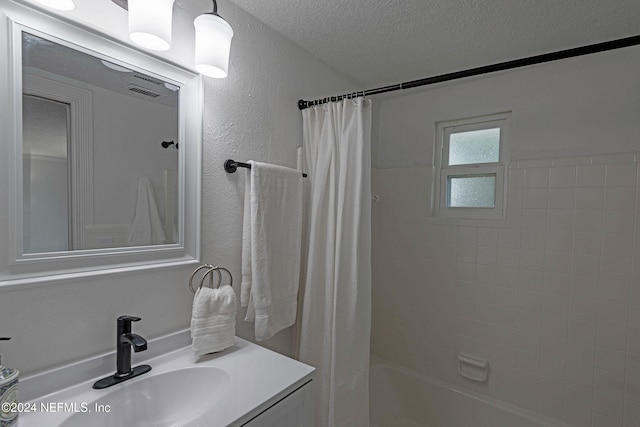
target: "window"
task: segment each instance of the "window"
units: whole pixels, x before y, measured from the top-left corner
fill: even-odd
[[[505,218],[505,171],[508,160],[507,155],[508,113],[437,123],[436,130],[437,142],[435,159],[436,173],[435,188],[436,215],[469,218]]]

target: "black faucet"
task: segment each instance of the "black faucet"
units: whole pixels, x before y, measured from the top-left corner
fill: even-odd
[[[147,341],[142,337],[131,332],[131,323],[142,320],[138,317],[124,315],[117,318],[117,326],[116,343],[117,353],[116,372],[115,374],[97,381],[93,386],[94,389],[103,389],[151,371],[151,366],[147,365],[141,365],[131,369],[131,348],[136,352],[147,350]]]

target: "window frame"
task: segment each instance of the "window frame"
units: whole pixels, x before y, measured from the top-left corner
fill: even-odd
[[[436,122],[436,139],[434,161],[434,199],[435,205],[434,214],[437,216],[470,219],[506,219],[506,211],[507,182],[505,176],[508,166],[509,124],[510,112],[505,112],[488,115],[445,121]],[[451,134],[495,128],[500,128],[499,153],[499,161],[490,163],[478,163],[458,165],[449,165],[449,150],[450,138]],[[484,175],[495,175],[496,180],[495,189],[495,206],[491,208],[457,207],[448,206],[450,198],[448,190],[449,178],[482,176]]]

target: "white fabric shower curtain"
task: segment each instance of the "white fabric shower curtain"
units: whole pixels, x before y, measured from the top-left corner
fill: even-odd
[[[308,212],[308,249],[300,341],[300,360],[315,367],[315,427],[369,427],[368,376],[369,364],[371,308],[371,155],[370,139],[371,119],[371,100],[359,99],[330,103],[303,110],[303,145],[310,186]]]

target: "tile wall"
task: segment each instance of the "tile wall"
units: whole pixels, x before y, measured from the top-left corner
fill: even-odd
[[[377,169],[373,171],[373,193],[380,197],[373,205],[373,306],[372,351],[375,355],[429,375],[482,392],[508,402],[578,426],[611,427],[640,427],[640,207],[638,203],[638,168],[640,153],[516,161],[509,168],[507,221],[439,219],[431,215],[431,168]],[[474,383],[457,375],[457,353],[462,352],[489,359],[491,380],[484,384]]]

